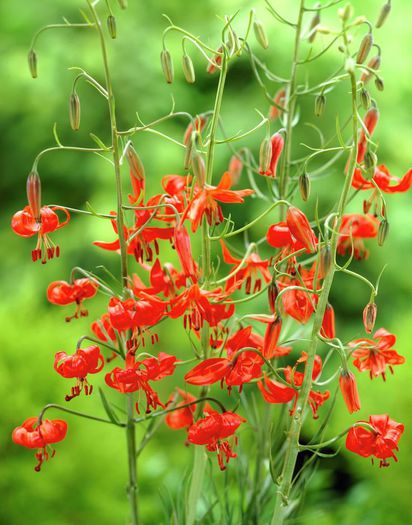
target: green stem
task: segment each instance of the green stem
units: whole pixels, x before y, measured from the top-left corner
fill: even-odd
[[[128,293],[128,280],[127,247],[124,230],[124,217],[122,187],[120,164],[120,159],[119,140],[117,127],[115,98],[113,90],[112,82],[105,39],[101,23],[94,6],[91,0],[87,0],[91,12],[99,35],[102,57],[104,68],[106,87],[108,95],[108,104],[111,128],[112,146],[112,152],[115,175],[117,203],[117,222],[120,248],[121,268],[121,276],[124,294]],[[133,393],[128,393],[126,401],[127,417],[126,436],[129,472],[128,492],[130,511],[131,525],[138,525],[139,521],[138,514],[138,504],[137,500],[138,490],[137,468],[136,445],[136,432],[134,418],[134,406]]]
[[[298,63],[299,50],[300,46],[302,26],[304,11],[304,0],[300,0],[300,5],[296,29],[293,59],[289,84],[287,92],[287,100],[286,107],[287,111],[286,116],[286,127],[285,148],[279,182],[279,193],[280,199],[284,199],[287,194],[288,179],[290,174],[292,147],[292,132],[294,116],[296,104],[296,96],[295,92]]]
[[[283,467],[279,480],[274,510],[271,525],[282,525],[284,521],[292,484],[293,475],[299,450],[299,440],[305,409],[307,405],[312,383],[312,376],[318,341],[318,335],[320,331],[336,268],[332,268],[324,280],[322,293],[320,294],[312,329],[311,340],[308,350],[308,358],[306,363],[304,379],[299,395],[294,416],[293,416],[287,436],[286,451]],[[331,251],[335,259],[339,233],[339,229],[351,186],[353,175],[356,165],[356,154],[358,143],[358,127],[356,95],[357,91],[355,73],[349,72],[351,83],[352,105],[353,141],[349,167],[344,183],[338,206],[338,210],[331,238]],[[346,31],[343,36],[347,47]]]

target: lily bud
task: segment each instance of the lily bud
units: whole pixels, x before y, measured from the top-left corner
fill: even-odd
[[[368,180],[372,179],[375,173],[376,166],[377,162],[377,155],[373,152],[369,150],[365,153],[364,161],[364,165],[366,172],[366,176],[367,180]]]
[[[379,14],[378,19],[375,26],[377,28],[381,28],[385,22],[390,13],[391,9],[391,2],[392,1],[388,0],[383,6]]]
[[[120,8],[124,10],[125,9],[128,7],[128,3],[127,0],[118,0],[118,1]]]
[[[284,107],[286,95],[286,91],[285,88],[280,88],[276,93],[273,99],[273,100],[276,105],[272,105],[270,108],[269,114],[269,118],[270,120],[274,120],[281,116],[283,112],[278,106],[283,107]]]
[[[313,254],[316,250],[316,244],[317,242],[316,237],[310,225],[308,220],[303,212],[297,208],[293,206],[288,208],[286,220],[287,225],[293,237],[302,243],[307,250]]]
[[[368,303],[365,307],[363,311],[363,322],[365,330],[367,333],[371,333],[373,330],[376,321],[377,313],[377,307],[375,303]]]
[[[260,165],[259,172],[261,174],[265,174],[268,172],[270,165],[272,154],[272,144],[271,139],[266,137],[262,142],[260,146],[259,165]]]
[[[371,98],[369,92],[369,91],[364,88],[362,88],[360,92],[360,101],[364,109],[367,110],[369,109],[371,102]]]
[[[336,334],[335,331],[335,314],[332,306],[329,302],[326,307],[324,315],[320,332],[322,336],[328,339],[334,339]]]
[[[378,244],[379,246],[383,246],[389,232],[389,225],[388,220],[384,218],[380,223],[378,231]]]
[[[38,173],[35,169],[30,172],[28,176],[26,186],[28,203],[34,216],[35,220],[39,222],[41,220],[41,216],[40,212],[41,208],[41,181]]]
[[[222,61],[222,57],[221,53],[223,52],[223,48],[224,47],[220,46],[217,51],[218,54],[216,54],[212,61],[208,63],[207,72],[207,73],[212,74],[216,72],[217,67],[221,65]]]
[[[369,69],[375,70],[379,70],[381,63],[381,57],[378,53],[378,55],[376,55],[370,59],[367,65]],[[364,82],[364,84],[368,83],[374,74],[367,70],[365,70],[362,74],[360,79]]]
[[[325,108],[326,103],[326,99],[325,95],[321,94],[317,96],[315,100],[315,115],[316,117],[320,117],[323,113]]]
[[[268,298],[269,308],[272,314],[275,315],[277,314],[276,309],[276,300],[278,296],[279,292],[275,279],[272,279],[272,280],[268,288]]]
[[[138,179],[142,181],[145,179],[145,171],[143,163],[139,156],[135,150],[132,144],[129,144],[126,151],[126,157],[131,171],[134,178]]]
[[[254,31],[256,39],[263,49],[267,49],[269,46],[269,44],[266,32],[261,21],[255,19],[254,24]]]
[[[197,180],[200,187],[204,187],[206,180],[206,172],[205,163],[203,158],[201,154],[200,154],[195,150],[192,154],[192,168],[193,174]]]
[[[271,138],[271,149],[272,151],[268,170],[265,172],[260,174],[268,176],[274,178],[276,177],[278,161],[279,161],[284,145],[284,140],[282,134],[278,132],[274,134]]]
[[[373,37],[371,32],[369,32],[369,33],[365,35],[361,42],[361,43],[356,59],[356,63],[359,64],[363,64],[366,59],[372,47],[373,43]]]
[[[348,4],[344,7],[339,9],[338,12],[339,15],[342,20],[346,21],[350,19],[353,15],[353,8],[351,4]]]
[[[384,89],[384,82],[382,78],[380,77],[376,77],[375,80],[375,84],[376,88],[380,91],[383,91]]]
[[[69,116],[70,124],[71,128],[75,131],[79,130],[80,126],[81,109],[80,100],[76,92],[73,92],[70,97],[69,104]]]
[[[161,63],[163,71],[164,76],[167,83],[171,84],[173,82],[174,76],[174,70],[172,58],[170,53],[167,49],[163,49],[161,53]]]
[[[187,82],[193,84],[195,81],[195,73],[194,66],[192,60],[189,55],[185,54],[184,53],[182,60],[182,67],[185,78]]]
[[[310,188],[311,184],[310,179],[305,170],[300,176],[299,179],[299,188],[302,199],[306,202],[308,199],[310,192]]]
[[[184,134],[183,140],[183,144],[187,145],[190,140],[192,136],[193,131],[196,131],[200,133],[202,132],[207,122],[207,120],[204,116],[200,115],[195,118],[194,121],[190,122],[187,127]]]
[[[107,19],[107,25],[109,33],[112,39],[115,39],[117,35],[116,20],[116,19],[113,15],[109,15]]]
[[[230,175],[232,183],[232,185],[236,185],[239,182],[243,168],[243,164],[241,160],[235,155],[234,154],[231,158],[229,165],[228,171]]]
[[[265,332],[262,353],[265,358],[270,359],[274,354],[276,349],[280,334],[282,326],[282,322],[280,316],[272,322],[268,324]]]
[[[328,275],[332,267],[332,262],[333,264],[331,250],[329,245],[325,245],[327,246],[324,246],[321,252],[320,259],[320,269],[319,267],[320,275],[323,279],[324,278]]]
[[[28,54],[28,60],[29,68],[31,75],[33,79],[37,78],[38,74],[37,65],[37,55],[34,49],[30,49],[29,53]]]
[[[342,370],[339,380],[339,384],[342,395],[346,405],[350,414],[360,410],[361,406],[357,385],[355,377],[353,373],[349,371]]]

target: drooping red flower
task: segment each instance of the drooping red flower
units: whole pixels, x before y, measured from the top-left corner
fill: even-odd
[[[167,298],[172,298],[176,296],[178,289],[186,286],[186,278],[185,274],[180,272],[174,268],[172,264],[167,263],[162,266],[158,258],[150,269],[150,287],[146,287],[136,274],[133,275],[133,289],[136,295],[139,295],[142,291],[151,295],[157,295],[161,293]]]
[[[130,298],[123,301],[115,297],[110,298],[108,309],[110,322],[115,329],[119,331],[133,330],[152,326],[158,323],[165,313],[166,303],[154,296],[140,292],[141,299],[137,300]]]
[[[51,420],[45,419],[38,425],[38,417],[30,417],[23,422],[21,426],[14,428],[12,435],[12,439],[14,443],[32,449],[38,449],[35,455],[38,462],[34,470],[39,472],[43,462],[54,456],[55,452],[49,445],[62,441],[65,437],[67,433],[67,423],[63,420]]]
[[[343,370],[340,375],[339,380],[339,384],[342,395],[346,405],[350,414],[360,410],[361,406],[357,385],[355,377],[352,372]]]
[[[48,300],[53,304],[64,306],[73,303],[77,304],[75,312],[72,316],[66,317],[66,321],[70,321],[71,319],[86,316],[88,315],[88,311],[82,307],[82,302],[86,299],[91,298],[97,294],[98,284],[88,278],[75,279],[71,284],[65,281],[57,281],[53,282],[48,286],[47,295]]]
[[[379,189],[385,193],[394,193],[405,192],[409,190],[412,184],[412,168],[401,178],[392,176],[385,165],[378,165],[376,168],[372,179],[379,188]],[[354,176],[352,182],[352,186],[357,189],[363,190],[376,189],[376,188],[372,181],[364,178],[360,169],[355,169]]]
[[[71,394],[65,397],[66,401],[69,401],[75,397],[79,396],[82,390],[88,395],[92,394],[93,388],[87,380],[87,374],[95,374],[102,370],[104,363],[104,359],[100,352],[100,347],[93,345],[82,349],[77,349],[73,355],[69,355],[65,352],[59,352],[55,354],[54,364],[54,368],[63,378],[76,378],[76,385],[71,388]]]
[[[286,380],[291,386],[289,387],[277,381],[270,379],[265,376],[265,384],[258,382],[258,386],[265,400],[270,403],[287,403],[294,399],[294,403],[290,413],[292,416],[294,412],[299,393],[297,389],[302,386],[304,378],[304,373],[297,370],[298,365],[307,361],[307,353],[302,351],[302,356],[297,361],[294,367],[289,366],[284,369],[284,375]],[[309,396],[309,405],[312,411],[314,419],[318,419],[317,410],[330,396],[330,391],[321,392],[311,389]],[[313,382],[320,376],[322,369],[322,361],[320,356],[316,355],[312,375]]]
[[[176,405],[176,410],[168,413],[165,418],[165,422],[170,429],[176,430],[190,427],[194,422],[193,415],[196,409],[196,403],[189,406],[183,406],[189,403],[193,402],[197,399],[190,394],[180,389],[177,389],[183,401]],[[184,408],[177,408],[182,406]]]
[[[371,379],[380,375],[386,380],[386,367],[388,366],[392,374],[393,372],[393,366],[405,363],[405,358],[397,353],[392,347],[396,342],[396,336],[390,333],[382,327],[374,333],[373,339],[359,339],[349,343],[356,348],[351,355],[355,358],[353,363],[360,372],[369,370]]]
[[[315,265],[310,270],[303,267],[299,267],[299,275],[295,272],[290,274],[290,278],[283,276],[277,281],[278,286],[280,290],[290,287],[296,286],[302,288],[303,284],[309,291],[294,288],[284,291],[282,295],[282,303],[284,312],[302,324],[306,324],[315,310],[316,305],[318,301],[318,295],[309,292],[313,291],[315,271]]]
[[[246,294],[255,293],[261,290],[262,282],[261,276],[266,283],[270,282],[272,278],[269,268],[269,260],[262,260],[257,253],[251,253],[245,260],[234,258],[222,240],[221,243],[224,263],[235,265],[234,266],[230,273],[233,274],[226,282],[226,288],[227,293],[231,293],[233,291],[242,287],[243,283],[245,283],[245,290]]]
[[[71,217],[69,213],[64,207],[53,207],[43,206],[40,210],[40,219],[36,220],[31,207],[27,205],[23,210],[19,211],[12,216],[11,227],[16,234],[23,237],[31,237],[37,234],[38,238],[37,243],[35,248],[32,252],[32,259],[34,262],[41,259],[43,264],[55,256],[58,257],[60,253],[60,249],[50,239],[49,234],[66,225]],[[60,210],[67,216],[62,223],[55,211]]]
[[[300,210],[293,206],[289,206],[287,213],[286,221],[289,229],[294,238],[298,240],[308,251],[312,253],[316,251],[317,239],[313,231],[305,214]]]
[[[234,434],[238,427],[247,420],[236,414],[231,412],[225,412],[221,414],[215,412],[199,420],[190,427],[188,431],[188,442],[198,445],[206,445],[206,449],[211,452],[217,452],[219,466],[221,470],[226,469],[225,464],[232,458],[236,457],[231,445],[227,439]]]
[[[385,467],[389,466],[388,459],[392,458],[397,462],[397,458],[394,452],[398,450],[398,444],[404,430],[404,425],[390,419],[388,415],[371,415],[368,421],[359,421],[358,424],[364,423],[373,427],[371,429],[360,426],[353,426],[348,433],[346,440],[346,448],[351,451],[363,457],[375,457],[380,460],[380,467]]]
[[[332,339],[336,337],[335,326],[335,314],[332,306],[329,302],[326,307],[325,312],[322,323],[322,326],[320,332],[322,336],[328,339]]]
[[[176,361],[176,357],[162,352],[160,352],[157,358],[150,357],[141,361],[136,361],[133,353],[129,352],[125,361],[125,368],[116,367],[109,373],[105,377],[106,384],[122,393],[127,393],[141,391],[145,394],[146,400],[146,414],[160,406],[165,408],[165,406],[160,400],[157,394],[150,385],[148,381],[157,381],[174,373]],[[136,409],[139,414],[139,404],[136,402]]]
[[[365,247],[363,241],[363,239],[376,237],[379,229],[379,221],[377,217],[371,215],[353,214],[348,214],[343,216],[341,225],[339,230],[340,234],[338,240],[337,250],[338,254],[343,255],[347,253],[351,253],[353,244],[353,249],[354,257],[359,260],[367,257],[369,253]]]
[[[216,327],[221,321],[230,317],[233,315],[235,308],[234,304],[212,301],[222,301],[224,297],[221,292],[221,289],[209,290],[201,289],[196,282],[176,297],[170,301],[171,309],[168,314],[173,319],[184,316],[184,326],[190,329],[199,330],[203,325],[205,319],[211,327]]]
[[[191,278],[193,282],[197,282],[197,267],[192,254],[191,243],[189,234],[185,227],[180,223],[175,227],[174,234],[174,246],[178,255],[184,275]]]
[[[207,69],[207,73],[212,74],[214,74],[217,69],[221,64],[222,62],[222,58],[223,48],[219,47],[217,51],[217,53],[213,58],[212,62],[209,62],[208,65]]]
[[[194,195],[184,215],[184,218],[188,217],[191,222],[191,226],[193,233],[197,230],[201,222],[204,215],[206,215],[207,220],[210,225],[215,224],[220,224],[223,220],[223,214],[219,203],[244,203],[244,197],[254,194],[254,190],[249,189],[241,190],[231,190],[232,180],[229,172],[225,172],[217,186],[206,185],[203,187],[195,186],[194,191]]]

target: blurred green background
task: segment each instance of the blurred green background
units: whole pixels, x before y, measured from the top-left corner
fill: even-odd
[[[54,235],[61,247],[62,257],[44,266],[31,264],[32,241],[16,237],[9,228],[10,216],[26,204],[25,181],[34,158],[41,149],[53,145],[52,127],[55,122],[63,143],[92,146],[90,131],[108,141],[107,111],[102,100],[84,83],[78,87],[82,103],[82,127],[75,135],[68,126],[67,106],[74,73],[67,68],[80,65],[101,81],[102,73],[95,33],[88,30],[49,31],[38,41],[39,78],[33,82],[27,69],[27,53],[33,33],[42,25],[61,21],[63,16],[74,22],[80,19],[78,9],[86,4],[80,0],[44,0],[40,3],[18,0],[0,3],[0,56],[2,73],[0,107],[1,214],[0,219],[1,269],[0,394],[1,403],[0,466],[1,524],[18,525],[29,522],[42,525],[103,524],[127,523],[125,491],[126,470],[124,437],[119,429],[69,417],[68,439],[58,445],[56,457],[37,475],[31,452],[13,445],[9,436],[13,428],[49,402],[62,402],[69,384],[52,370],[54,352],[63,349],[71,353],[79,336],[88,332],[89,323],[104,311],[106,300],[102,295],[89,304],[90,317],[66,325],[63,318],[68,310],[47,304],[45,290],[50,281],[69,278],[70,269],[76,264],[92,270],[102,263],[116,272],[116,255],[104,253],[91,245],[93,239],[112,240],[114,235],[106,221],[75,216],[69,226]],[[118,39],[110,43],[110,57],[117,99],[120,128],[126,129],[134,124],[136,110],[146,123],[169,112],[173,95],[177,109],[196,114],[212,108],[217,78],[205,74],[202,59],[193,52],[199,80],[193,86],[185,83],[180,68],[180,42],[177,36],[169,38],[169,46],[176,59],[176,82],[170,87],[163,81],[159,61],[162,31],[167,25],[162,12],[215,48],[220,29],[219,17],[241,10],[237,26],[241,35],[249,8],[254,6],[267,28],[271,44],[268,51],[253,48],[279,76],[288,76],[293,32],[277,23],[265,10],[264,1],[206,0],[202,2],[157,0],[150,2],[129,0],[130,8],[122,13],[112,0],[118,23]],[[309,496],[298,523],[327,525],[355,523],[381,525],[411,523],[411,474],[412,373],[408,362],[386,381],[370,381],[367,375],[358,376],[362,402],[361,419],[372,413],[389,413],[395,420],[405,422],[406,430],[400,444],[399,463],[380,470],[368,461],[343,451],[339,459],[324,461],[313,482],[319,490]],[[375,38],[383,49],[384,94],[371,90],[382,112],[377,134],[380,157],[395,175],[401,175],[412,165],[412,86],[409,73],[412,54],[412,3],[408,0],[395,0],[391,17]],[[378,324],[398,335],[397,351],[409,360],[412,314],[410,306],[412,254],[410,218],[411,195],[403,194],[388,197],[390,236],[383,250],[370,243],[370,259],[354,266],[374,281],[385,263],[389,263],[380,287]],[[43,186],[43,202],[83,208],[89,200],[97,210],[106,211],[115,207],[114,180],[108,164],[93,155],[58,152],[46,156],[39,165]],[[164,523],[162,498],[179,494],[193,454],[184,444],[184,434],[162,428],[142,455],[140,469],[142,524]],[[253,127],[259,120],[255,107],[266,114],[268,105],[252,74],[246,56],[232,66],[223,106],[224,125],[230,134]],[[362,336],[361,312],[368,299],[368,290],[359,281],[338,277],[331,299],[336,310],[338,334],[345,341]],[[182,151],[152,133],[136,135],[134,143],[146,166],[149,191],[159,192],[161,175],[182,172]],[[314,182],[308,209],[312,211],[318,195],[326,211],[336,199],[343,175],[337,168],[326,178]],[[347,115],[348,94],[346,85],[329,97],[325,114],[317,123],[328,138],[334,132],[335,114]],[[161,327],[159,349],[185,357],[191,351],[182,331],[168,321]],[[332,74],[342,59],[335,45],[319,62],[311,65],[307,78],[311,85]],[[317,133],[302,123],[313,120],[313,95],[301,100],[301,122],[296,141],[318,146]],[[375,20],[382,2],[374,0],[352,2],[357,12]],[[71,408],[103,414],[98,396],[73,400]],[[329,435],[353,422],[339,399]],[[241,223],[258,212],[253,200],[246,206],[230,209]],[[273,4],[289,19],[294,19],[297,1],[273,0]],[[216,178],[223,172],[231,152],[221,146],[217,154]],[[173,121],[160,129],[179,139],[186,123]],[[254,229],[252,236],[263,236],[271,218]],[[263,134],[256,133],[247,144],[256,151]],[[336,8],[330,9],[324,24],[336,22]],[[173,384],[165,382],[160,391],[165,400]],[[351,204],[352,211],[361,211],[361,197]],[[329,36],[319,36],[316,50],[329,40]],[[93,378],[95,386],[103,384],[103,375]],[[264,309],[263,298],[252,310]],[[270,93],[279,86],[267,83]],[[296,155],[305,151],[297,146]],[[214,476],[221,476],[214,465]]]

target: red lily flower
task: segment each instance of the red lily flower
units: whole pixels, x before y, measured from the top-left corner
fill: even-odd
[[[349,371],[342,370],[339,380],[339,384],[342,395],[349,412],[351,414],[354,412],[359,411],[361,407],[359,395],[356,381],[355,377],[353,373]]]
[[[201,289],[196,282],[177,297],[170,301],[171,309],[168,314],[170,317],[175,319],[184,315],[184,326],[196,330],[200,329],[203,325],[205,319],[211,327],[216,327],[223,319],[227,319],[233,315],[235,308],[234,304],[211,302],[212,300],[219,301],[223,299],[220,288],[210,291]]]
[[[40,209],[40,218],[36,219],[31,207],[27,205],[23,210],[19,211],[12,216],[11,227],[16,234],[23,237],[27,237],[38,236],[36,247],[32,252],[32,258],[33,262],[41,259],[44,264],[55,256],[58,257],[60,253],[60,249],[50,239],[48,234],[66,225],[71,217],[69,213],[64,207],[51,207],[45,206]],[[60,210],[64,212],[67,217],[62,223],[54,210]]]
[[[291,206],[288,208],[286,221],[289,229],[294,238],[298,240],[307,250],[307,251],[312,253],[316,251],[317,239],[311,227],[307,218],[303,212],[295,207]]]
[[[284,145],[284,141],[283,137],[281,133],[275,133],[271,138],[272,153],[269,168],[266,172],[260,171],[260,175],[268,176],[276,179],[277,168],[278,162],[280,158]]]
[[[283,107],[284,107],[286,98],[286,92],[285,88],[280,88],[276,93],[273,98],[273,102],[274,101],[276,105],[272,105],[270,106],[269,117],[270,120],[275,120],[279,117],[280,117],[283,112],[278,106]]]
[[[231,293],[235,290],[241,288],[243,283],[246,282],[245,288],[246,294],[250,294],[252,291],[252,283],[253,285],[253,294],[261,290],[262,282],[258,275],[260,274],[266,283],[271,281],[272,277],[270,272],[268,269],[269,265],[269,261],[267,260],[262,261],[258,254],[252,253],[244,260],[233,257],[222,240],[221,243],[224,263],[235,265],[231,272],[232,276],[227,280],[225,288],[227,293]]]
[[[166,298],[175,297],[179,288],[185,287],[186,283],[186,276],[182,273],[178,272],[170,263],[167,263],[162,267],[158,258],[150,270],[150,281],[151,287],[146,287],[135,273],[133,276],[133,290],[136,295],[139,295],[142,291],[151,295],[156,295],[163,293]]]
[[[133,330],[137,328],[142,328],[154,325],[158,323],[165,313],[165,303],[157,298],[141,292],[139,296],[143,297],[138,301],[132,298],[122,301],[116,297],[112,297],[109,302],[108,311],[111,323],[114,328],[119,331]]]
[[[88,315],[88,311],[82,308],[82,302],[86,299],[91,298],[97,294],[98,284],[87,278],[75,279],[72,284],[65,281],[57,281],[53,282],[48,286],[47,295],[48,300],[53,304],[65,306],[72,303],[76,303],[76,308],[75,312],[72,316],[66,317],[66,321],[70,321],[71,319],[86,316]]]
[[[412,168],[401,178],[393,176],[392,177],[385,165],[378,165],[376,168],[372,179],[382,192],[391,193],[405,192],[409,190],[412,184]],[[377,189],[371,180],[367,180],[363,177],[361,169],[355,169],[354,176],[352,182],[352,186],[357,189],[364,190]]]
[[[254,190],[249,189],[241,190],[231,190],[232,182],[229,172],[225,172],[217,186],[206,185],[202,188],[196,185],[194,191],[194,196],[185,213],[184,217],[188,216],[192,225],[192,231],[195,232],[200,224],[204,215],[206,215],[209,224],[220,224],[223,220],[223,214],[220,206],[217,202],[230,203],[244,203],[244,197],[254,194]]]
[[[279,382],[265,377],[265,386],[260,380],[258,387],[266,401],[270,403],[287,403],[294,399],[294,404],[289,414],[293,415],[299,394],[295,387],[301,387],[303,383],[304,373],[296,370],[297,366],[302,363],[306,362],[307,358],[307,353],[303,351],[301,359],[300,357],[293,368],[289,366],[284,369],[285,380],[292,385],[289,387]],[[309,405],[312,411],[314,419],[318,419],[317,411],[320,406],[331,396],[329,391],[322,392],[311,390],[309,396]],[[320,376],[322,369],[322,361],[320,356],[316,355],[312,375],[313,382]]]
[[[176,405],[176,410],[168,413],[165,418],[165,422],[170,429],[176,430],[190,427],[193,423],[194,420],[193,415],[196,409],[196,404],[188,406],[184,406],[183,408],[177,408],[196,400],[196,398],[190,394],[180,389],[177,389],[179,394],[184,400]]]
[[[39,472],[43,462],[54,456],[55,452],[52,448],[50,457],[49,454],[50,445],[61,441],[65,438],[67,431],[67,423],[63,420],[51,420],[45,419],[38,425],[38,417],[30,417],[24,421],[22,425],[15,428],[12,434],[12,439],[14,443],[25,447],[38,449],[35,455],[38,462],[34,470]]]
[[[340,234],[338,241],[337,252],[341,255],[345,255],[346,252],[351,253],[353,244],[354,257],[359,260],[362,259],[367,258],[369,253],[365,247],[362,239],[369,238],[373,238],[377,236],[379,227],[379,221],[375,216],[358,214],[349,214],[343,216],[341,225],[339,230]]]
[[[76,385],[72,387],[70,395],[66,395],[65,400],[69,401],[75,397],[79,396],[83,388],[86,395],[90,395],[93,390],[93,386],[89,384],[86,378],[88,374],[95,374],[102,370],[104,363],[104,359],[100,352],[100,347],[93,345],[83,349],[77,349],[73,355],[69,355],[65,352],[59,352],[55,354],[54,364],[54,368],[63,378],[77,378]]]
[[[392,348],[396,341],[396,336],[390,333],[382,327],[374,333],[373,339],[359,339],[350,343],[350,346],[354,346],[358,347],[353,352],[352,356],[355,358],[353,363],[360,372],[369,370],[371,379],[380,375],[386,380],[386,366],[388,366],[392,374],[393,372],[392,366],[405,363],[405,358],[401,356]]]
[[[127,254],[134,255],[137,262],[143,262],[144,259],[150,262],[153,260],[153,247],[156,254],[159,255],[159,249],[158,240],[172,240],[174,228],[145,227],[144,225],[150,220],[151,215],[149,210],[140,210],[135,210],[135,224],[133,228],[127,229],[125,226],[124,232],[127,243]],[[103,249],[111,251],[120,251],[120,241],[118,239],[112,242],[94,241],[94,245]],[[115,233],[118,233],[117,221],[114,218],[111,222]],[[111,215],[116,215],[112,211]]]
[[[141,195],[145,188],[145,172],[143,164],[140,158],[130,143],[126,150],[126,157],[129,165],[130,171],[130,176],[132,188],[133,193],[128,195],[129,202],[134,205],[139,199]]]
[[[284,312],[302,324],[306,324],[314,312],[318,300],[318,296],[300,289],[292,289],[290,290],[286,290],[282,295],[282,303]],[[284,289],[290,286],[297,286],[302,287],[303,283],[309,290],[313,290],[313,285],[315,268],[314,266],[309,270],[303,267],[299,267],[300,280],[297,276],[293,275],[288,278],[284,276],[277,282],[280,290]]]
[[[185,176],[173,175],[165,175],[162,179],[161,183],[165,193],[154,196],[147,201],[147,206],[150,206],[163,204],[163,207],[158,210],[155,214],[156,219],[170,223],[174,223],[176,220],[176,216],[175,211],[172,206],[180,213],[183,213],[187,203],[187,198],[190,188],[188,186],[192,179],[190,175]]]
[[[188,442],[198,445],[206,445],[207,450],[211,452],[217,452],[219,466],[221,470],[225,470],[225,459],[227,464],[229,459],[236,457],[227,438],[233,435],[242,422],[247,421],[237,414],[230,412],[225,412],[221,414],[215,412],[200,420],[199,420],[190,427],[188,431]]]
[[[388,415],[371,415],[368,421],[359,421],[358,424],[364,423],[372,427],[374,430],[360,426],[352,427],[348,433],[346,441],[346,448],[351,451],[363,457],[369,457],[373,456],[380,460],[380,467],[384,467],[389,466],[388,459],[392,458],[397,461],[394,450],[398,450],[398,444],[404,430],[404,425],[390,419]]]
[[[112,342],[116,341],[116,335],[110,320],[109,314],[105,312],[100,319],[92,323],[91,328],[95,335],[99,339],[103,342],[108,342],[110,339]]]
[[[106,384],[122,393],[128,393],[138,391],[143,391],[146,397],[147,406],[146,407],[146,413],[148,413],[153,409],[155,410],[159,406],[165,409],[165,405],[159,399],[158,395],[149,384],[149,381],[157,381],[162,379],[167,376],[172,375],[175,369],[176,357],[160,352],[157,358],[152,357],[139,361],[135,361],[135,357],[133,353],[129,352],[125,361],[125,368],[116,367],[109,373],[105,377]],[[139,414],[139,406],[136,402],[136,409]]]
[[[243,163],[237,155],[233,155],[230,160],[230,161],[228,169],[228,173],[230,174],[231,180],[231,184],[232,186],[238,184],[239,181],[242,173],[243,167]]]

